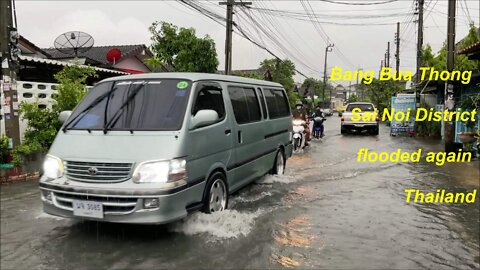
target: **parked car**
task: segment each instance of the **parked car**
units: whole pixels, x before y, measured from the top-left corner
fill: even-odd
[[[347,104],[345,112],[341,115],[341,134],[345,134],[351,131],[368,131],[375,135],[379,135],[379,118],[376,111],[375,107],[372,103],[364,102],[356,102]]]
[[[40,180],[41,195],[45,212],[57,216],[112,222],[135,223],[165,223],[180,219],[194,211],[201,210],[207,213],[221,211],[227,208],[230,194],[268,173],[283,174],[287,158],[292,155],[292,119],[287,95],[281,84],[232,76],[194,73],[154,73],[111,78],[98,83],[86,96],[73,112],[61,112],[60,119],[64,122],[44,162],[44,173]]]
[[[327,116],[332,116],[333,114],[333,110],[329,108],[326,108],[322,109],[322,110],[326,117]]]

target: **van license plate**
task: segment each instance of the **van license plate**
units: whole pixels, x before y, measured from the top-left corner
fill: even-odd
[[[76,216],[88,217],[99,218],[103,218],[104,216],[103,211],[103,207],[102,203],[93,201],[87,201],[73,200],[72,204],[73,208],[73,214]]]

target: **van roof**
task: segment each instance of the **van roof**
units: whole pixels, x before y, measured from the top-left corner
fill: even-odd
[[[110,81],[124,80],[143,79],[181,79],[190,80],[194,82],[196,81],[211,80],[233,82],[275,87],[279,87],[284,88],[281,84],[273,82],[242,77],[238,76],[234,76],[217,74],[202,73],[182,72],[166,72],[162,73],[149,73],[130,75],[112,77],[101,81],[103,82]]]

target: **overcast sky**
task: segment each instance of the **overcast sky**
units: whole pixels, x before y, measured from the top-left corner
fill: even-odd
[[[328,69],[335,66],[354,70],[358,68],[378,70],[387,47],[387,41],[391,42],[391,65],[394,66],[394,35],[397,21],[401,21],[401,68],[414,70],[415,66],[416,25],[412,20],[413,0],[400,0],[385,4],[364,6],[335,4],[322,1],[263,1],[253,0],[253,8],[246,14],[238,10],[234,21],[255,39],[281,57],[292,59],[299,71],[309,76],[322,78],[325,48],[327,39],[336,46],[328,56]],[[188,8],[176,1],[34,1],[16,0],[16,8],[19,33],[40,47],[52,47],[55,38],[63,32],[75,30],[87,32],[95,38],[95,45],[150,44],[149,26],[154,21],[166,21],[182,27],[192,27],[196,29],[199,36],[209,35],[215,40],[220,63],[219,70],[224,68],[224,59],[225,27],[199,13]],[[425,0],[425,31],[424,42],[432,45],[435,50],[439,49],[446,38],[447,14],[447,0]],[[233,46],[233,69],[250,69],[257,68],[261,60],[272,56],[238,35],[234,35]],[[467,34],[469,21],[473,21],[478,27],[480,18],[480,0],[457,0],[457,41]],[[313,10],[318,17],[318,22],[314,23],[305,14],[304,21],[291,17],[291,13],[277,12],[269,14],[254,8],[265,8],[306,14],[305,8]],[[219,14],[225,15],[225,7],[217,5],[219,1],[194,1]],[[389,0],[332,0],[337,2],[358,3],[384,2]],[[248,14],[277,41],[271,41],[246,15]],[[296,81],[302,81],[303,77],[297,74]]]

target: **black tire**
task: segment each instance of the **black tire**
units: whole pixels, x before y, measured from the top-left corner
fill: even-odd
[[[345,128],[341,128],[341,134],[344,135],[348,132],[347,131]]]
[[[224,173],[217,171],[210,176],[207,182],[207,184],[204,193],[202,212],[209,214],[215,212],[222,211],[228,208],[229,195],[227,182]],[[212,200],[211,201],[212,193],[212,187],[215,185],[220,184],[223,183],[224,190],[225,202],[223,209],[214,209],[217,207],[215,207],[211,204]],[[214,202],[218,203],[218,195]]]
[[[379,127],[377,127],[379,126],[375,127],[373,131],[373,135],[379,135]]]
[[[285,171],[286,162],[285,155],[284,151],[282,149],[278,149],[278,150],[276,153],[276,154],[273,166],[271,170],[271,174],[276,175],[283,175]],[[281,164],[277,161],[279,161],[280,158],[281,160]],[[280,166],[281,165],[283,166]]]

